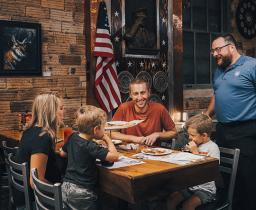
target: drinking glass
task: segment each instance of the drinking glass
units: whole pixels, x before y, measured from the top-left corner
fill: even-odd
[[[69,137],[72,133],[73,132],[72,128],[67,126],[67,127],[64,128],[64,144],[67,143]]]

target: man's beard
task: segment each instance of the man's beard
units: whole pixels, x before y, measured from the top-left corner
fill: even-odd
[[[218,66],[219,67],[223,69],[226,69],[229,65],[230,67],[230,65],[232,62],[232,60],[230,56],[223,56],[219,59],[222,59],[222,63],[221,64],[217,64]]]

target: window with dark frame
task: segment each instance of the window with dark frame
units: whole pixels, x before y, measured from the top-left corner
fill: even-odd
[[[214,71],[216,67],[214,60],[210,54],[211,44],[212,41],[217,35],[230,32],[231,25],[230,20],[230,0],[183,0],[183,69],[183,76],[184,84],[188,87],[196,85],[208,85],[212,83],[212,76]]]

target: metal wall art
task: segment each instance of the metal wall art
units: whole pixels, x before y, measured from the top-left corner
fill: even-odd
[[[149,88],[151,88],[152,84],[152,78],[150,74],[148,72],[144,71],[140,71],[137,75],[136,77],[137,79],[141,79],[147,81],[149,85]]]
[[[153,85],[156,90],[161,93],[162,93],[167,89],[168,85],[168,76],[165,72],[161,71],[159,71],[154,75],[153,80]]]
[[[256,1],[254,0],[241,0],[238,5],[236,12],[236,20],[238,29],[242,36],[248,39],[251,39],[255,37],[256,35]]]
[[[118,74],[119,88],[121,93],[129,93],[129,86],[130,82],[135,78],[133,76],[130,72],[126,71],[122,71],[122,72]]]

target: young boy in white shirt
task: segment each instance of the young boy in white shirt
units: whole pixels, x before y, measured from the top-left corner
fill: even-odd
[[[194,154],[198,154],[205,155],[219,159],[220,159],[220,152],[217,144],[210,140],[210,136],[212,131],[213,124],[211,118],[208,116],[203,114],[199,114],[190,118],[186,123],[186,127],[188,132],[189,138],[189,142],[186,146],[189,151]],[[178,205],[182,202],[182,210],[193,210],[197,207],[203,204],[213,201],[215,198],[216,193],[216,189],[215,182],[211,181],[206,183],[188,188],[181,191],[175,192],[169,195],[167,203],[168,210],[175,210]]]

